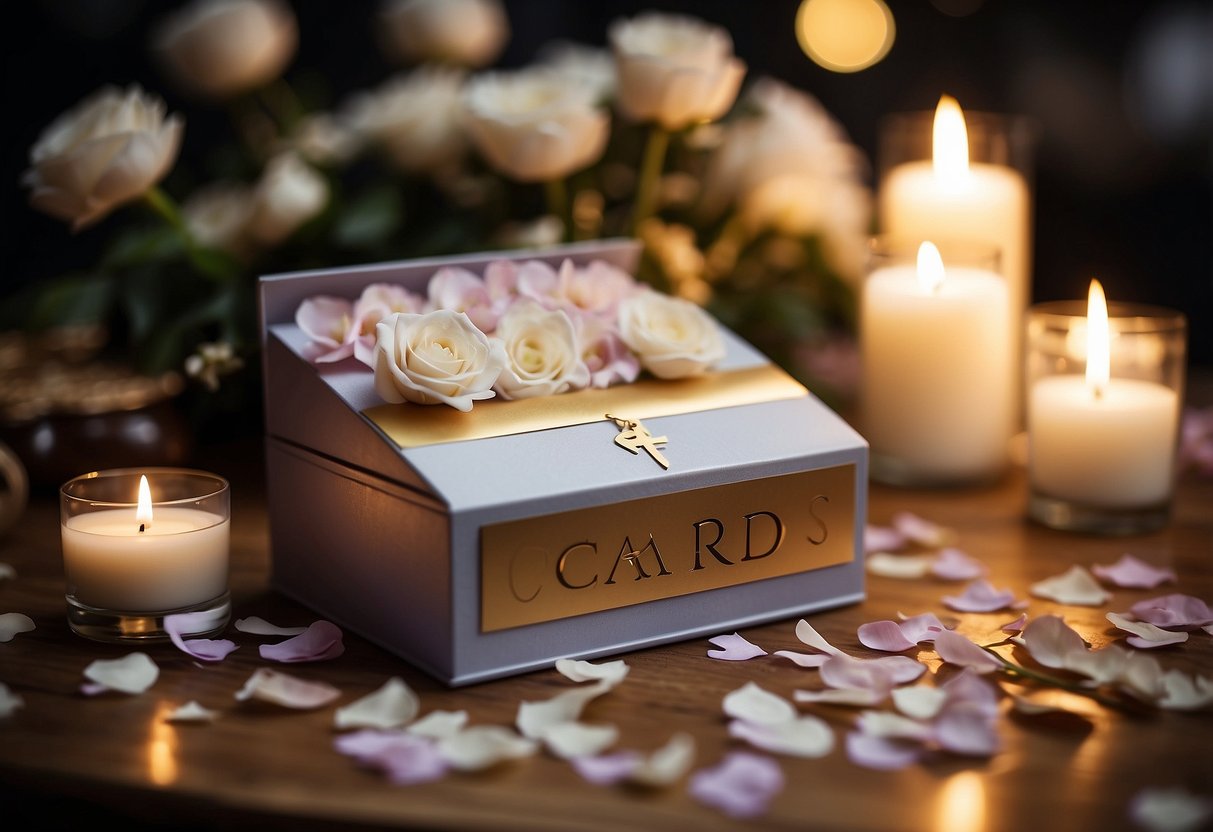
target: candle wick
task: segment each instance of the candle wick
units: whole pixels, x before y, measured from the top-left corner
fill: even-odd
[[[145,532],[146,526],[146,524],[142,523],[141,523],[139,527],[139,532],[141,533]]]
[[[1094,388],[1094,396],[1097,401],[1102,400],[1104,392],[1102,385],[1096,385]]]

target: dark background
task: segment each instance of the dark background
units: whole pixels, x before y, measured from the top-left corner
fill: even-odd
[[[734,35],[736,53],[749,65],[749,79],[770,74],[816,96],[875,164],[879,122],[886,113],[933,108],[942,91],[956,96],[965,109],[1026,114],[1036,121],[1034,301],[1085,297],[1088,280],[1098,276],[1112,300],[1132,300],[1179,308],[1189,316],[1191,362],[1213,365],[1213,8],[1207,3],[1164,0],[1152,3],[1054,2],[1043,0],[889,0],[898,31],[891,53],[875,67],[850,75],[830,73],[803,56],[792,30],[798,0],[675,0],[579,2],[575,0],[513,0],[506,5],[513,36],[497,66],[524,65],[549,40],[565,38],[603,46],[610,21],[648,9],[685,12],[722,25]],[[199,156],[213,135],[230,136],[225,113],[180,98],[148,58],[148,31],[173,4],[142,0],[48,0],[7,5],[3,55],[5,60],[0,243],[4,255],[0,298],[27,283],[87,264],[107,237],[106,222],[73,236],[63,223],[32,211],[19,182],[31,144],[54,117],[105,83],[137,83],[166,97],[170,109],[188,113],[182,160]],[[397,69],[374,46],[375,3],[295,0],[301,35],[300,51],[286,74],[293,85],[321,104],[333,104],[353,90],[375,85]]]

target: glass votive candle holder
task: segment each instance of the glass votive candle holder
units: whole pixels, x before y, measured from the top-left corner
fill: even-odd
[[[1182,313],[1165,308],[1123,303],[1107,304],[1106,330],[1096,307],[1077,300],[1036,304],[1028,311],[1026,375],[1028,430],[1029,517],[1054,529],[1104,534],[1130,534],[1151,531],[1167,524],[1172,500],[1186,358],[1187,323]]]
[[[871,479],[888,484],[910,486],[954,486],[996,480],[1008,467],[1019,373],[1014,357],[1007,307],[1011,299],[999,266],[999,253],[995,247],[945,241],[911,246],[882,236],[869,241],[868,263],[860,299],[859,334],[861,362],[860,429],[870,445]]]
[[[60,488],[61,540],[66,582],[67,617],[73,632],[98,641],[163,640],[169,637],[164,625],[167,616],[194,613],[178,621],[184,637],[207,637],[225,629],[231,612],[228,580],[230,541],[230,486],[224,478],[202,471],[173,468],[107,470],[85,474],[69,481]]]

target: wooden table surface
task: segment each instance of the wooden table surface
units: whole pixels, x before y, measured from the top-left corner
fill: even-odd
[[[0,677],[26,704],[0,724],[0,827],[17,831],[115,820],[113,828],[240,829],[381,828],[567,830],[762,828],[844,830],[1135,830],[1126,810],[1131,799],[1142,788],[1177,786],[1213,798],[1213,712],[1126,714],[1062,693],[1079,715],[1028,719],[1007,714],[999,721],[1004,750],[987,760],[944,756],[894,773],[863,769],[848,761],[841,740],[858,710],[836,706],[800,705],[834,724],[839,745],[821,760],[777,757],[787,784],[761,819],[742,823],[692,800],[684,782],[656,792],[591,785],[562,760],[542,754],[477,774],[456,773],[428,785],[395,786],[334,750],[333,711],[400,675],[419,693],[423,709],[467,709],[473,723],[512,725],[519,701],[545,699],[570,687],[553,669],[451,691],[364,640],[347,633],[345,654],[334,661],[274,668],[333,684],[344,693],[336,704],[306,713],[233,699],[261,661],[254,646],[261,641],[229,629],[228,635],[245,646],[217,665],[201,666],[168,644],[145,648],[162,669],[158,682],[145,694],[86,697],[79,692],[83,668],[95,659],[119,657],[132,649],[91,642],[71,634],[65,621],[57,507],[53,494],[34,498],[18,528],[0,542],[0,561],[14,566],[17,578],[0,582],[0,612],[21,611],[33,617],[37,628],[0,645]],[[1026,483],[1020,468],[989,488],[933,492],[870,486],[870,522],[885,525],[896,511],[908,510],[957,530],[960,546],[989,565],[991,582],[1027,599],[1029,585],[1078,564],[1111,563],[1127,552],[1178,571],[1179,583],[1154,590],[1117,589],[1104,607],[1068,607],[1032,598],[1028,615],[1059,613],[1097,648],[1119,637],[1103,616],[1164,592],[1181,592],[1213,601],[1213,480],[1186,476],[1180,484],[1172,523],[1158,533],[1105,539],[1048,530],[1025,521]],[[703,638],[625,655],[632,671],[621,687],[591,703],[585,718],[619,726],[619,748],[654,749],[676,731],[689,732],[697,742],[696,768],[711,766],[740,742],[728,738],[720,700],[749,680],[789,698],[795,689],[821,687],[814,672],[770,656],[742,663],[711,660]],[[207,450],[206,466],[233,480],[233,618],[256,615],[281,625],[306,625],[318,616],[268,589],[268,540],[259,443]],[[869,576],[865,602],[810,616],[809,621],[832,643],[859,656],[872,654],[857,643],[858,625],[925,610],[946,614],[940,598],[963,586],[931,579],[908,581]],[[1197,631],[1187,644],[1154,651],[1163,665],[1213,676],[1213,637]],[[799,649],[792,619],[742,631],[768,650]],[[213,724],[170,724],[163,715],[190,699],[222,713]],[[960,629],[977,637],[995,629],[1014,614],[961,615]],[[941,670],[931,651],[922,651],[933,672]]]

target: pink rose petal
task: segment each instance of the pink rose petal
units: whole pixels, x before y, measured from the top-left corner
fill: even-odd
[[[1132,621],[1116,613],[1110,612],[1105,616],[1114,626],[1132,634],[1125,640],[1132,646],[1146,649],[1186,642],[1190,635],[1186,632],[1165,630],[1147,622]]]
[[[973,558],[959,549],[949,547],[941,550],[933,561],[930,569],[933,576],[945,580],[970,580],[981,577],[988,572],[988,568],[981,562]]]
[[[262,658],[285,663],[308,662],[332,659],[344,654],[343,632],[335,625],[323,619],[310,625],[304,633],[275,644],[261,645],[259,651]]]
[[[820,668],[830,657],[830,655],[821,653],[813,654],[802,653],[793,651],[775,651],[772,655],[788,659],[801,667],[810,668]]]
[[[729,635],[721,635],[712,638],[708,641],[721,649],[707,651],[707,655],[712,658],[729,661],[742,661],[761,656],[767,655],[766,651],[736,633]]]
[[[1012,634],[1021,633],[1026,625],[1027,619],[1027,614],[1022,614],[1014,620],[1001,625],[999,629],[1005,633]]]
[[[729,736],[742,740],[755,747],[774,753],[807,758],[817,758],[826,756],[832,751],[834,744],[834,735],[828,724],[815,716],[803,716],[791,721],[764,725],[751,723],[744,720],[733,720],[728,727]]]
[[[906,637],[899,624],[890,620],[863,623],[858,629],[858,636],[860,643],[871,649],[887,652],[900,652],[914,648],[918,645]]]
[[[295,709],[313,709],[329,704],[341,695],[338,689],[325,683],[308,681],[265,668],[259,668],[246,682],[243,688],[234,695],[238,701],[244,701],[254,698]]]
[[[949,608],[963,612],[992,612],[1009,607],[1016,608],[1027,605],[1016,600],[1013,592],[1009,590],[996,590],[986,579],[978,579],[968,585],[960,596],[944,596],[943,601]]]
[[[622,751],[611,754],[591,757],[578,757],[570,761],[575,770],[587,781],[596,785],[611,785],[628,780],[642,763],[642,755],[635,751]]]
[[[920,743],[873,736],[857,731],[848,733],[845,740],[845,745],[848,758],[852,763],[867,768],[878,770],[897,770],[905,768],[917,762],[925,751]]]
[[[184,639],[182,634],[204,630],[214,617],[209,613],[186,613],[166,616],[163,625],[173,644],[179,649],[191,656],[202,661],[215,662],[220,661],[238,648],[234,642],[226,639]]]
[[[1130,610],[1135,617],[1159,627],[1180,629],[1202,627],[1213,622],[1213,613],[1204,601],[1198,598],[1182,594],[1171,594],[1141,601],[1133,605]]]
[[[933,613],[929,612],[909,617],[903,617],[899,624],[901,631],[908,639],[917,643],[934,640],[938,633],[955,625],[954,620],[951,626],[947,625]]]
[[[869,524],[865,526],[863,541],[865,553],[870,554],[880,552],[893,552],[901,550],[906,546],[907,540],[905,535],[894,528],[877,526]]]
[[[1003,664],[972,641],[960,634],[953,631],[941,631],[937,636],[934,643],[936,652],[947,663],[971,668],[980,673],[986,673],[1002,670]]]
[[[383,771],[391,782],[397,785],[407,785],[434,781],[447,774],[447,765],[437,750],[436,744],[432,740],[399,731],[379,731],[367,729],[340,736],[334,741],[334,746],[340,753],[353,757],[364,766]]]
[[[1111,598],[1111,594],[1102,588],[1090,573],[1083,566],[1075,565],[1064,573],[1032,584],[1030,590],[1032,595],[1069,605],[1099,606]]]
[[[784,788],[785,780],[781,767],[772,759],[745,752],[730,752],[717,767],[701,770],[692,776],[688,792],[697,800],[734,818],[750,818],[762,815],[770,803]]]
[[[992,756],[1002,747],[995,719],[978,706],[970,703],[960,703],[953,706],[946,706],[934,722],[934,740],[943,748],[953,753],[971,756]]]
[[[1140,588],[1153,588],[1165,582],[1175,582],[1177,578],[1174,570],[1155,567],[1138,559],[1130,554],[1124,553],[1118,562],[1111,565],[1095,564],[1091,571],[1099,578],[1119,587]]]
[[[832,687],[841,688],[860,688],[868,690],[888,692],[893,686],[916,680],[927,670],[925,665],[909,657],[897,656],[872,659],[860,659],[843,654],[831,657],[821,668],[823,682]]]
[[[999,688],[973,669],[966,668],[943,684],[940,688],[947,694],[942,710],[961,703],[981,711],[991,717],[997,716]]]
[[[926,547],[942,547],[952,542],[955,536],[953,530],[939,525],[910,512],[898,512],[892,519],[893,528],[912,541]]]
[[[1036,618],[1027,625],[1020,640],[1035,661],[1048,668],[1064,668],[1073,663],[1073,656],[1087,653],[1087,646],[1079,634],[1063,622],[1063,618],[1053,615],[1044,615]]]

